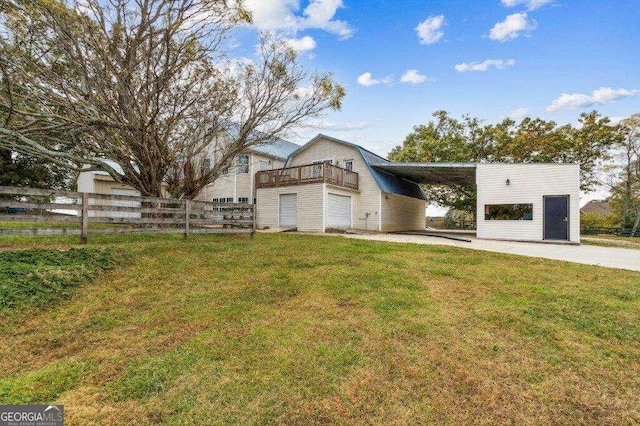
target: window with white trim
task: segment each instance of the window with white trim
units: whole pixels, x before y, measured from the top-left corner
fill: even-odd
[[[259,171],[266,171],[268,166],[268,163],[265,161],[259,161],[258,165],[259,167]]]
[[[344,163],[344,168],[347,170],[353,171],[353,160],[345,160]]]

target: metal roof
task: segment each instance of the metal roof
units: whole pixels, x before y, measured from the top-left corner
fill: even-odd
[[[474,185],[476,178],[476,163],[388,163],[386,164],[373,164],[372,167],[377,170],[384,171],[416,183],[425,184],[462,185]]]
[[[295,151],[301,146],[283,139],[276,139],[272,142],[266,143],[254,146],[250,148],[251,151],[271,157],[283,160],[285,160]]]
[[[395,175],[394,173],[379,169],[374,168],[374,166],[392,164],[386,159],[358,145],[319,133],[318,135],[292,153],[287,161],[287,165],[289,165],[293,156],[317,141],[323,139],[335,142],[344,145],[352,147],[361,155],[364,162],[374,179],[380,190],[384,192],[399,194],[423,200],[426,200],[426,196],[420,186],[414,182]]]

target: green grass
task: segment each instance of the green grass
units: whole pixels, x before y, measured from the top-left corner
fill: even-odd
[[[7,317],[0,349],[0,403],[63,403],[68,424],[275,424],[358,424],[491,423],[560,424],[640,422],[640,321],[640,273],[447,247],[374,242],[333,237],[273,234],[258,234],[255,239],[231,235],[194,235],[184,242],[180,236],[94,236],[87,248],[122,254],[127,259],[74,290],[71,298],[39,310],[29,311],[27,318]],[[72,248],[78,239],[22,237],[0,240],[2,247]]]
[[[41,307],[69,297],[74,288],[86,282],[97,275],[101,271],[109,268],[115,263],[111,251],[105,250],[71,248],[65,251],[50,249],[30,249],[15,251],[0,251],[0,318],[9,311],[13,311]]]
[[[589,245],[595,245],[609,247],[615,247],[636,249],[640,249],[640,237],[627,237],[611,235],[585,235],[581,237],[581,243]]]

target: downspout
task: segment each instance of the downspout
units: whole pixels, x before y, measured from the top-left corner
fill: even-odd
[[[381,232],[382,232],[382,191],[380,191],[379,194],[379,201],[378,220],[378,231]]]

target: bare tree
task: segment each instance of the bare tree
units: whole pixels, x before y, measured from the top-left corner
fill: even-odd
[[[258,144],[266,143],[330,108],[338,109],[345,90],[327,74],[308,73],[299,64],[293,51],[272,37],[261,36],[258,60],[234,60],[227,57],[227,39],[238,24],[251,19],[238,1],[218,0],[8,0],[0,8],[0,147],[38,156],[44,160],[78,171],[84,168],[106,170],[117,181],[132,186],[145,195],[160,196],[164,187],[173,196],[192,198],[206,185],[214,181],[236,154]],[[203,158],[213,149],[216,161],[211,169],[205,168]],[[122,170],[111,167],[99,158],[107,158],[116,162]]]

